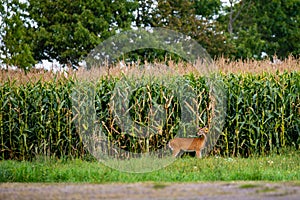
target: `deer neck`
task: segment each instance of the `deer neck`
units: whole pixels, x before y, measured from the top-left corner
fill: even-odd
[[[204,140],[205,142],[207,139],[207,138],[206,134],[203,134]]]

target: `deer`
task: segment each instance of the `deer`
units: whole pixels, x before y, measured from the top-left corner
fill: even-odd
[[[198,137],[196,138],[175,138],[170,141],[169,141],[168,145],[169,147],[172,151],[173,156],[176,158],[182,151],[187,152],[196,152],[196,157],[200,158],[202,157],[201,152],[205,145],[207,138],[206,134],[207,134],[209,129],[206,127],[202,128],[200,128],[197,134]]]

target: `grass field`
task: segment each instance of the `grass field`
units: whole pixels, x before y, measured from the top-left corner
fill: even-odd
[[[96,161],[72,160],[65,160],[41,159],[30,162],[28,161],[13,161],[9,160],[0,162],[0,182],[72,182],[107,183],[118,182],[123,183],[146,182],[187,182],[210,181],[236,181],[240,180],[249,181],[300,181],[300,151],[290,151],[282,155],[278,155],[243,158],[205,157],[207,158],[199,159],[189,157],[178,159],[167,167],[148,173],[127,173],[112,169]]]

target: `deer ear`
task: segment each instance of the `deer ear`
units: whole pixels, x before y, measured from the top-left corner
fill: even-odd
[[[208,133],[209,130],[206,126],[204,129],[204,132]]]

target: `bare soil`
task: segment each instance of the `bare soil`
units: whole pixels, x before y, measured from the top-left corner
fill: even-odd
[[[300,196],[300,182],[278,182],[274,183],[258,182],[202,182],[198,183],[132,183],[128,184],[118,183],[109,184],[61,183],[51,183],[47,184],[43,183],[4,183],[0,184],[0,200],[11,200],[20,199],[24,200],[31,199],[56,200],[99,199],[152,199],[218,199],[222,200],[231,199],[241,199],[245,200],[260,199],[267,199],[298,200]]]

